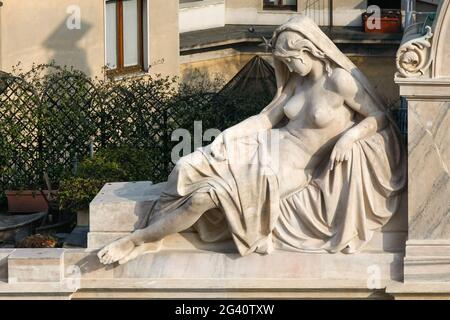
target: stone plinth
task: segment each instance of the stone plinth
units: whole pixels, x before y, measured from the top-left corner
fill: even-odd
[[[196,248],[181,251],[167,245],[159,252],[145,255],[125,265],[114,265],[106,267],[99,262],[95,251],[76,249],[54,250],[46,259],[59,260],[60,279],[56,283],[57,276],[49,277],[48,266],[37,259],[35,250],[29,249],[12,250],[3,252],[7,257],[9,282],[0,280],[0,298],[13,298],[18,296],[44,299],[127,298],[389,298],[385,291],[389,285],[402,280],[402,252],[368,252],[355,255],[335,254],[309,254],[279,251],[267,256],[253,254],[242,258],[234,252],[218,252]],[[18,273],[17,264],[27,261],[27,269],[22,269]],[[11,280],[20,275],[25,282]],[[30,269],[34,270],[35,275],[30,277]]]
[[[90,204],[89,222],[88,247],[96,248],[116,239],[118,235],[131,232],[136,229],[143,215],[147,213],[158,198],[161,191],[164,185],[163,183],[155,185],[147,181],[142,182],[128,182],[110,183],[106,184]]]

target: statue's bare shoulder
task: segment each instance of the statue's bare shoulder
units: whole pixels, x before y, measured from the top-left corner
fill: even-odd
[[[346,70],[342,68],[335,68],[330,78],[334,90],[345,99],[354,98],[359,90],[357,82],[353,76]]]

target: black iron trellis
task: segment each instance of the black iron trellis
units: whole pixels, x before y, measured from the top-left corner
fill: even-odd
[[[175,93],[170,87],[170,81],[154,79],[112,82],[105,83],[91,80],[81,73],[56,69],[37,81],[0,72],[0,193],[8,189],[40,188],[44,186],[42,179],[44,172],[48,173],[53,185],[57,187],[59,180],[66,172],[70,172],[75,164],[89,155],[92,148],[96,150],[113,147],[130,147],[145,151],[147,161],[154,169],[150,177],[142,177],[156,182],[165,180],[173,167],[171,156],[172,147],[179,142],[171,140],[171,133],[178,128],[184,128],[193,133],[194,121],[202,120],[203,129],[216,128],[222,130],[260,111],[271,99],[273,92],[268,92],[267,98],[257,97],[246,94],[237,96],[229,92],[225,94],[186,90]]]

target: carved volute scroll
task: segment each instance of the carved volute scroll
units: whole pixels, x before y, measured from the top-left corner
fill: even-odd
[[[433,35],[431,27],[427,26],[425,34],[421,34],[405,35],[404,39],[397,53],[396,62],[398,72],[395,77],[411,78],[414,77],[420,77],[424,75],[430,67],[432,62],[431,47],[431,39]]]

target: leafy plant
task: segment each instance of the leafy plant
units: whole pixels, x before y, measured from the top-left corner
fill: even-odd
[[[109,182],[149,180],[153,170],[153,166],[148,162],[151,155],[145,151],[126,146],[121,147],[102,149],[91,158],[87,158],[81,162],[75,175],[69,175],[61,181],[58,196],[59,207],[63,210],[83,210],[88,208],[89,204],[105,184]]]
[[[60,188],[58,194],[58,200],[59,206],[61,210],[69,210],[71,211],[84,210],[88,208],[90,203],[98,193],[104,185],[106,180],[87,178],[71,177],[61,181]]]
[[[114,181],[142,181],[151,180],[155,169],[154,165],[151,160],[154,159],[155,154],[149,150],[138,149],[128,146],[121,146],[123,147],[109,148],[99,150],[96,154],[95,158],[114,163],[123,174],[123,178],[115,177]],[[80,170],[84,170],[82,167]]]

